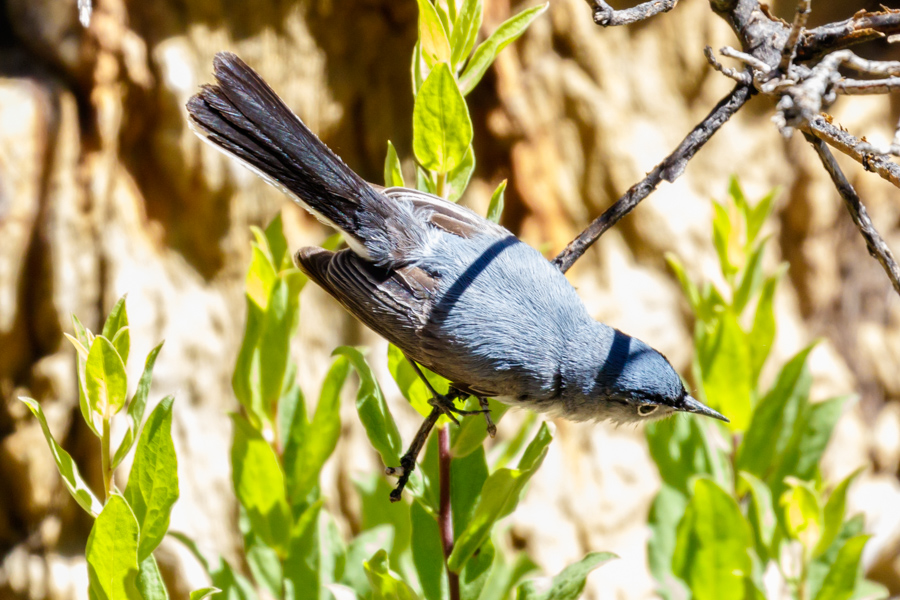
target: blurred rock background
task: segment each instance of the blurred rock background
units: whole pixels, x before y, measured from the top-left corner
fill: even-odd
[[[329,232],[254,176],[202,144],[186,127],[184,102],[210,76],[213,53],[233,50],[259,71],[314,130],[361,175],[380,183],[386,140],[393,140],[411,176],[411,92],[409,65],[418,15],[413,0],[97,1],[89,29],[79,26],[74,0],[0,0],[0,599],[86,598],[87,577],[83,554],[90,522],[64,490],[37,423],[15,397],[28,394],[42,402],[52,429],[97,489],[99,445],[79,417],[73,350],[64,339],[73,312],[95,331],[117,298],[127,292],[133,357],[142,357],[163,337],[151,400],[174,392],[181,493],[171,526],[232,559],[240,545],[227,456],[231,434],[227,412],[237,408],[229,383],[244,320],[243,277],[249,258],[249,224],[263,224],[281,210],[294,246],[319,243]],[[817,399],[856,390],[861,398],[843,417],[822,468],[830,481],[866,465],[867,470],[851,490],[851,512],[865,511],[873,539],[864,560],[871,576],[900,594],[900,300],[866,249],[814,154],[801,139],[782,140],[770,120],[772,103],[757,97],[700,152],[677,183],[664,185],[584,256],[569,275],[595,316],[659,347],[684,373],[691,357],[688,309],[662,254],[676,252],[696,279],[716,277],[716,264],[710,238],[711,197],[723,198],[730,174],[737,173],[752,199],[780,185],[768,263],[791,262],[778,302],[779,331],[773,360],[780,361],[816,337],[823,338],[812,359]],[[604,30],[594,25],[584,0],[557,0],[521,41],[506,50],[471,97],[478,168],[464,203],[483,213],[494,185],[509,177],[504,224],[551,257],[673,148],[732,85],[708,67],[701,50],[734,42],[730,32],[702,0],[684,0],[674,11],[635,26]],[[508,531],[551,574],[591,550],[614,550],[622,559],[590,576],[588,598],[646,598],[654,595],[645,560],[646,515],[659,481],[639,430],[559,421],[557,438]],[[385,344],[351,319],[326,295],[309,285],[303,292],[301,326],[294,348],[306,397],[315,398],[333,346],[365,343],[384,374]],[[349,403],[345,403],[344,437],[325,475],[324,492],[347,532],[355,523],[352,477],[380,468]],[[900,191],[849,162],[844,167],[890,246],[900,253]],[[874,141],[889,141],[900,104],[883,96],[839,101],[833,113],[845,127]],[[201,571],[177,544],[164,542],[158,555],[174,598],[204,584]],[[813,22],[833,21],[878,4],[859,0],[816,0]],[[486,0],[486,32],[526,5],[512,0]],[[406,439],[413,435],[418,419],[383,376]],[[522,416],[512,413],[500,426],[500,437],[511,435]],[[889,46],[875,43],[860,52],[885,57]],[[789,18],[795,4],[784,0],[772,9]],[[128,373],[136,382],[143,359],[133,358]]]

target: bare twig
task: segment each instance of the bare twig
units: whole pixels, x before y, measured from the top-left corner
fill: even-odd
[[[753,77],[749,72],[743,71],[737,71],[736,69],[724,66],[717,60],[710,46],[704,47],[704,54],[711,66],[717,71],[741,84],[749,86],[753,83]]]
[[[849,19],[839,22],[828,24],[805,31],[797,48],[797,59],[802,60],[809,60],[839,49],[891,35],[900,33],[900,10],[886,9],[882,12],[867,12],[861,11]]]
[[[874,172],[894,185],[900,187],[900,166],[880,155],[866,152],[866,147],[863,142],[848,132],[841,129],[832,124],[824,117],[819,115],[798,127],[801,131],[812,134],[860,163],[866,170]]]
[[[603,0],[587,0],[593,11],[593,19],[596,24],[605,27],[627,25],[647,19],[658,14],[672,10],[677,4],[679,0],[651,0],[630,8],[616,11]]]
[[[811,0],[799,0],[794,19],[787,40],[782,49],[781,60],[777,69],[786,75],[789,75],[790,68],[793,64],[796,53],[797,47],[800,37],[806,26],[811,9]]]
[[[900,295],[900,268],[897,264],[890,249],[875,228],[868,214],[857,193],[841,170],[834,157],[823,140],[809,134],[805,133],[805,137],[813,146],[841,196],[854,222],[865,240],[869,254],[875,258],[882,266],[896,291]]]
[[[445,426],[438,430],[439,470],[439,514],[438,518],[445,564],[452,552],[454,544],[454,538],[450,492],[451,478],[451,461],[449,428]],[[449,594],[450,600],[460,600],[459,575],[450,570],[448,564],[447,569],[449,584]]]
[[[891,77],[886,79],[864,80],[856,80],[844,79],[839,81],[834,84],[835,91],[840,94],[851,95],[864,95],[889,93],[896,90],[900,89],[900,77]]]
[[[752,94],[752,87],[740,83],[726,96],[722,99],[703,121],[698,124],[669,156],[660,163],[640,182],[631,187],[627,193],[595,220],[552,261],[562,272],[566,272],[602,234],[634,208],[658,186],[662,180],[672,182],[682,174],[688,162],[722,125],[743,106]]]
[[[740,60],[762,74],[769,74],[773,69],[766,63],[750,54],[739,51],[731,47],[727,46],[720,49],[720,53],[724,56]]]

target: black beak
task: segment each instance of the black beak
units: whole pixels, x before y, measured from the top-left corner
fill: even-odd
[[[683,400],[683,405],[678,409],[681,411],[702,415],[714,418],[722,421],[728,423],[729,419],[695,399],[690,395],[686,395]]]

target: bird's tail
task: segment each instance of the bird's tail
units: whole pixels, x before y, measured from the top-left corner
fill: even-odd
[[[237,158],[270,183],[287,193],[322,221],[341,230],[353,238],[348,240],[362,254],[366,253],[360,233],[360,212],[372,213],[385,210],[385,199],[347,166],[293,113],[262,78],[233,53],[221,52],[214,57],[214,74],[218,84],[202,86],[201,91],[189,100],[187,107],[192,127],[215,147]]]

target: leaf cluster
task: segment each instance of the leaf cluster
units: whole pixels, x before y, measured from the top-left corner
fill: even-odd
[[[125,599],[164,600],[169,598],[153,553],[167,532],[171,510],[179,495],[176,454],[171,434],[173,396],[167,396],[158,403],[141,427],[151,385],[154,366],[163,343],[153,348],[146,358],[144,369],[131,398],[127,399],[128,384],[125,366],[130,352],[130,334],[125,297],[119,300],[110,313],[100,335],[95,335],[73,315],[74,336],[66,334],[76,350],[80,410],[85,421],[101,445],[101,467],[104,485],[102,502],[85,482],[72,458],[53,437],[40,404],[31,398],[20,398],[39,421],[64,483],[76,502],[95,519],[86,546],[90,599]],[[113,473],[135,445],[134,459],[125,489],[121,491],[116,487]],[[111,448],[110,423],[120,413],[128,418],[128,428],[113,454]],[[198,600],[216,590],[210,588],[192,593],[191,597]]]
[[[764,390],[759,378],[775,337],[776,321],[773,305],[777,284],[786,270],[784,264],[767,275],[762,264],[767,238],[760,233],[772,208],[775,191],[751,206],[734,178],[729,187],[729,203],[714,203],[713,236],[724,287],[691,282],[682,264],[673,256],[667,257],[695,316],[693,376],[700,397],[732,420],[728,425],[694,419],[673,419],[648,426],[647,437],[652,457],[660,469],[663,485],[651,508],[648,553],[651,570],[664,597],[756,599],[764,597],[763,574],[771,567],[780,571],[783,584],[794,597],[818,600],[847,599],[854,595],[882,597],[887,593],[860,573],[860,556],[867,537],[862,534],[862,517],[845,518],[846,492],[858,472],[842,480],[829,493],[817,467],[848,396],[810,402],[811,377],[806,363],[814,344],[801,350],[779,369],[773,385]]]

